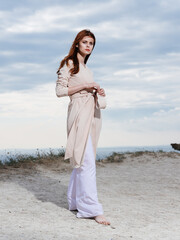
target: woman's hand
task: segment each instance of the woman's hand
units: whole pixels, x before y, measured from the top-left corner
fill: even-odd
[[[85,89],[86,90],[89,92],[93,92],[94,89],[96,92],[100,91],[100,85],[95,82],[91,82],[93,83],[85,83],[80,85],[68,87],[68,96],[70,96],[77,92],[78,92]]]
[[[105,96],[105,92],[103,88],[100,88],[97,92],[99,95],[104,96]]]
[[[91,82],[93,83],[87,83],[86,88],[86,89],[97,90],[97,93],[100,89],[100,85],[95,82]]]
[[[99,95],[104,96],[105,96],[105,90],[102,88],[100,88],[100,85],[95,82],[91,83],[87,83],[86,88],[87,92],[88,91],[96,90]]]

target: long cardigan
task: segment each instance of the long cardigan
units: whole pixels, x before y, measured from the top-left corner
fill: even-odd
[[[70,96],[70,101],[68,106],[67,125],[67,142],[65,155],[65,159],[70,159],[71,166],[74,168],[79,168],[83,163],[86,146],[89,134],[91,135],[94,153],[94,158],[96,155],[96,150],[102,124],[101,115],[100,109],[96,108],[95,99],[94,95],[86,90],[82,90]],[[65,62],[64,66],[60,70],[58,74],[58,78],[56,82],[56,93],[57,97],[68,96],[68,87],[84,84],[86,82],[90,83],[95,81],[93,79],[93,74],[91,70],[86,66],[79,64],[79,73],[71,75],[69,71],[73,65],[72,60],[69,60],[69,66],[67,66]]]

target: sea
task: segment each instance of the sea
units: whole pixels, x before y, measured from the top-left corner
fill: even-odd
[[[113,153],[113,152],[122,153],[144,151],[152,151],[156,152],[160,151],[169,152],[178,152],[171,147],[171,145],[161,145],[157,146],[134,146],[114,147],[105,147],[97,148],[97,151],[96,160],[99,160],[107,157]],[[43,148],[41,149],[0,149],[0,162],[2,162],[3,163],[8,161],[10,157],[12,159],[17,159],[18,154],[19,155],[23,155],[27,156],[29,155],[33,156],[37,156],[37,154],[44,154],[52,152],[55,154],[60,150],[64,151],[63,147],[62,149],[54,148],[55,149],[47,148]]]

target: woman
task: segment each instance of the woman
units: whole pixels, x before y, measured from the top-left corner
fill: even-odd
[[[104,217],[102,206],[98,201],[96,182],[96,167],[95,163],[96,149],[101,127],[101,118],[100,109],[97,108],[97,95],[105,96],[104,89],[99,86],[93,79],[93,75],[89,68],[86,65],[88,59],[95,45],[96,40],[94,34],[88,30],[82,30],[77,35],[72,45],[68,55],[63,59],[57,72],[58,76],[58,80],[56,82],[56,95],[59,97],[66,96],[70,96],[70,102],[68,106],[67,131],[68,136],[65,157],[65,159],[70,158],[70,162],[74,169],[73,170],[71,176],[67,194],[69,210],[77,210],[77,218],[94,218],[97,223],[108,225],[111,223]]]

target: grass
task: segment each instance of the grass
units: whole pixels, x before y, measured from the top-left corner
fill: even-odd
[[[64,149],[59,149],[57,153],[55,153],[50,147],[49,152],[40,152],[38,148],[35,155],[20,154],[10,155],[7,152],[7,157],[5,162],[0,161],[0,168],[15,167],[13,168],[26,167],[32,167],[37,164],[46,164],[46,165],[51,163],[52,164],[53,162],[62,161],[63,157],[64,157],[65,153]],[[66,162],[68,162],[67,160]]]
[[[9,152],[7,158],[7,159],[3,164],[0,160],[0,169],[3,169],[11,167],[14,168],[34,168],[37,164],[42,164],[46,166],[55,165],[58,167],[60,163],[70,163],[69,159],[65,160],[64,159],[65,152],[64,149],[60,149],[55,153],[50,147],[49,152],[40,152],[38,148],[37,151],[35,155],[19,154],[13,155],[9,155]],[[180,157],[180,153],[174,152],[165,152],[161,150],[157,151],[159,152],[149,151],[125,152],[123,153],[114,152],[109,156],[103,159],[98,159],[98,162],[106,163],[119,163],[123,162],[126,158],[136,158],[140,157],[144,155],[148,155],[154,158],[163,157],[173,157],[178,158]]]
[[[123,162],[124,158],[125,160],[126,158],[125,154],[121,153],[113,152],[112,154],[104,159],[101,159],[98,161],[103,162],[112,162],[110,163],[115,162]]]

